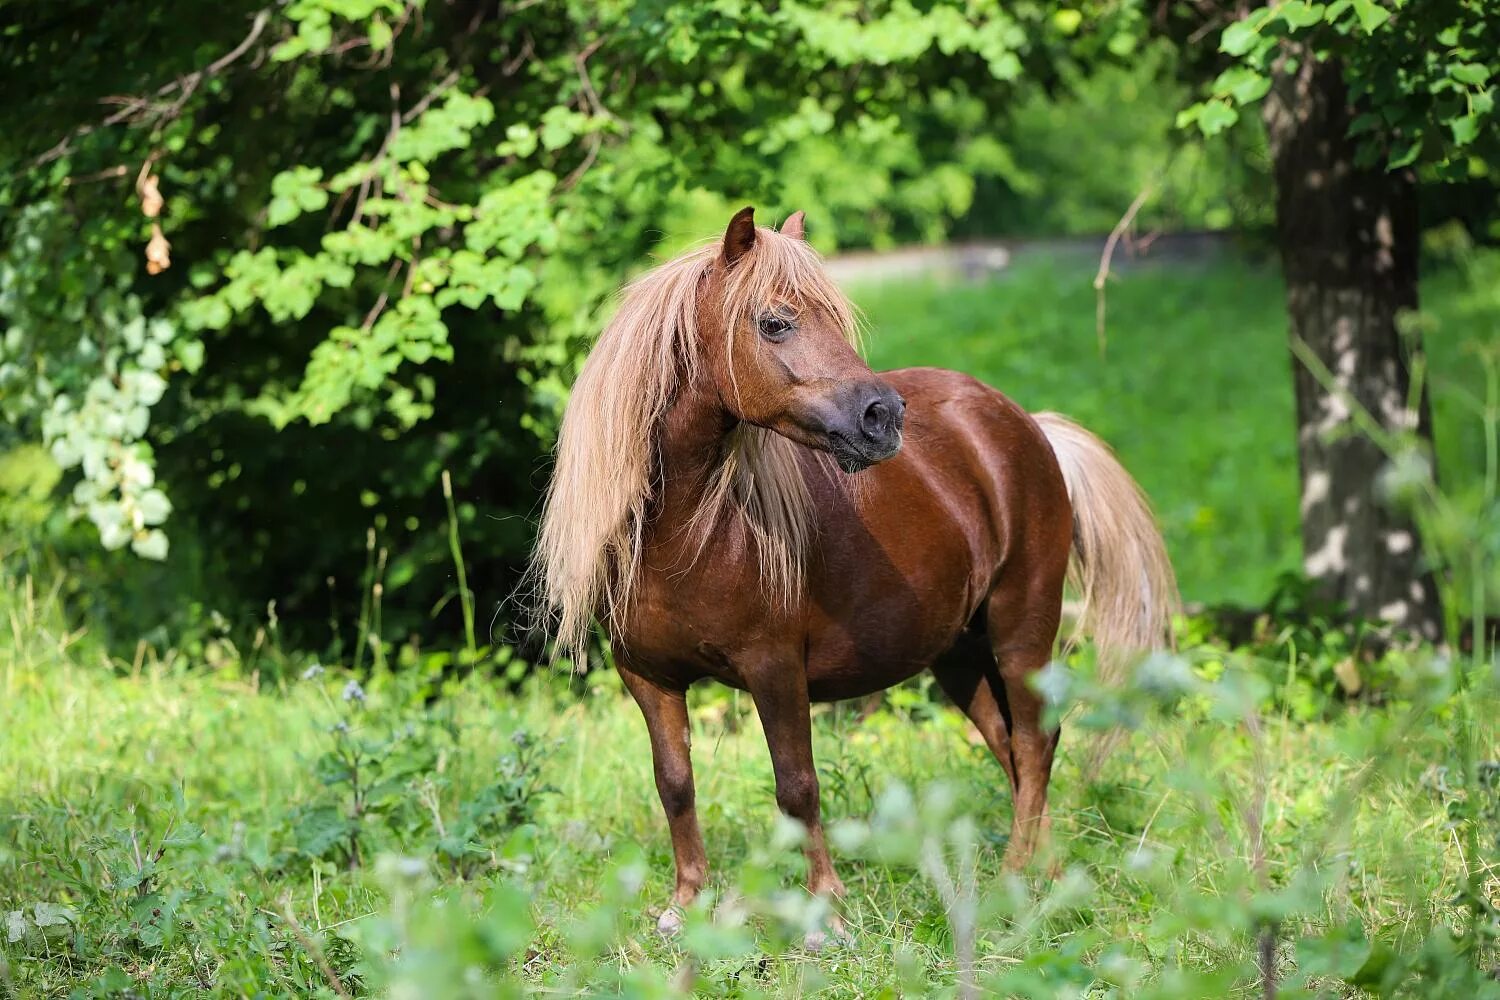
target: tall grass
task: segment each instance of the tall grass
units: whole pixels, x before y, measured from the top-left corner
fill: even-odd
[[[1415,955],[1463,915],[1457,887],[1495,895],[1493,858],[1474,857],[1500,830],[1459,756],[1494,757],[1499,704],[1484,684],[1455,690],[1433,660],[1384,704],[1357,703],[1312,723],[1266,707],[1281,670],[1259,672],[1208,646],[1189,649],[1190,666],[1150,669],[1122,700],[1096,699],[1075,685],[1069,725],[1133,721],[1137,728],[1092,781],[1085,779],[1078,740],[1065,738],[1054,800],[1059,881],[1007,879],[998,868],[1011,805],[1001,772],[958,715],[915,694],[865,716],[850,708],[820,709],[814,731],[826,806],[846,883],[852,944],[814,956],[797,947],[803,927],[819,918],[798,889],[797,833],[778,822],[764,740],[749,704],[712,689],[692,698],[700,804],[716,881],[681,940],[659,940],[649,913],[670,895],[670,851],[656,801],[644,728],[610,674],[593,674],[583,697],[545,673],[505,700],[477,673],[451,686],[462,716],[427,709],[417,673],[377,673],[348,700],[349,677],[336,667],[274,688],[257,686],[232,662],[213,672],[148,659],[138,671],[106,662],[88,638],[66,630],[56,604],[36,582],[9,580],[0,598],[12,639],[0,646],[0,928],[1,981],[18,996],[60,994],[83,984],[164,996],[177,987],[229,995],[263,990],[301,995],[405,986],[430,996],[457,995],[467,978],[516,988],[664,996],[691,982],[705,994],[870,996],[890,987],[920,996],[957,989],[956,955],[971,954],[975,982],[1011,995],[1234,996],[1261,990],[1261,935],[1274,922],[1274,967],[1283,989],[1311,966],[1354,980],[1343,954]],[[341,846],[320,841],[314,816],[342,815],[349,785],[328,763],[342,739],[358,741],[366,772],[358,867]],[[1455,744],[1451,719],[1461,716],[1473,740]]]

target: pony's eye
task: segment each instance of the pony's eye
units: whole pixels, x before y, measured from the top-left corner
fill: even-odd
[[[783,341],[792,331],[794,327],[793,322],[786,317],[772,313],[762,316],[759,320],[759,330],[761,335],[768,340],[775,342]]]

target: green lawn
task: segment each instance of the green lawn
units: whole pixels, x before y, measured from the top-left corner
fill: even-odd
[[[1075,728],[1064,745],[1053,789],[1060,879],[1007,879],[998,868],[1011,808],[1001,773],[958,716],[910,686],[864,718],[851,706],[818,714],[815,739],[853,935],[850,944],[814,955],[800,948],[799,926],[818,915],[798,889],[794,837],[778,826],[762,735],[744,701],[710,690],[695,700],[695,752],[702,817],[722,907],[717,922],[696,911],[681,939],[659,940],[651,914],[668,896],[672,868],[641,721],[609,672],[574,684],[549,676],[512,695],[492,677],[451,684],[435,707],[423,708],[418,670],[366,680],[364,701],[345,701],[348,677],[335,667],[309,680],[270,681],[277,657],[216,651],[221,667],[107,662],[87,636],[65,631],[45,599],[12,582],[0,598],[8,636],[0,645],[0,990],[19,996],[331,996],[369,991],[407,997],[598,993],[654,998],[691,985],[699,996],[951,996],[956,981],[955,932],[931,863],[960,874],[965,849],[975,852],[956,904],[976,907],[975,967],[990,996],[1259,997],[1255,934],[1262,915],[1278,919],[1277,975],[1288,982],[1318,971],[1353,978],[1371,954],[1444,952],[1433,976],[1474,967],[1445,933],[1474,843],[1452,824],[1466,797],[1454,728],[1467,718],[1487,757],[1496,749],[1494,699],[1438,695],[1427,712],[1402,702],[1341,708],[1299,719],[1224,684],[1203,687],[1132,734],[1090,782],[1082,769],[1089,738]],[[360,745],[359,866],[350,869],[350,775],[325,753]],[[892,786],[948,790],[917,810],[890,795]],[[1273,666],[1273,695],[1311,660]],[[1201,677],[1219,673],[1218,654],[1198,649]]]
[[[1108,287],[1106,341],[1102,352],[1096,332],[1093,276],[1098,262],[1079,257],[1048,259],[1021,257],[1014,267],[989,282],[931,280],[854,288],[871,326],[868,355],[877,368],[928,365],[968,371],[1033,410],[1054,409],[1071,415],[1110,441],[1155,503],[1186,599],[1259,605],[1269,597],[1279,575],[1300,567],[1295,416],[1282,284],[1276,269],[1230,257],[1205,263],[1141,266],[1116,275]],[[1453,272],[1439,271],[1424,287],[1424,300],[1441,325],[1427,339],[1438,384],[1436,418],[1440,470],[1451,482],[1466,482],[1483,463],[1477,425],[1444,384],[1456,382],[1479,392],[1467,341],[1500,342],[1496,312],[1475,310],[1476,300],[1493,292],[1468,289]]]

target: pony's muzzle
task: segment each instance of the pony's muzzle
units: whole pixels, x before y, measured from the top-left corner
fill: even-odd
[[[843,409],[845,415],[828,429],[829,449],[845,472],[856,472],[894,456],[901,447],[905,408],[905,400],[886,384],[877,382],[859,386]]]

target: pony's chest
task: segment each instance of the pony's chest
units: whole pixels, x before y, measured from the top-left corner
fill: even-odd
[[[619,635],[618,646],[634,670],[665,684],[678,685],[709,676],[736,687],[745,687],[741,666],[747,659],[765,659],[783,648],[794,649],[800,644],[801,618],[787,603],[775,600],[764,588],[757,563],[745,560],[730,539],[723,538],[707,543],[698,553],[646,549]]]

